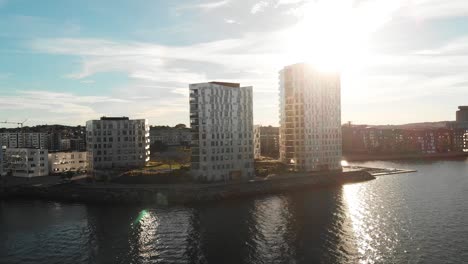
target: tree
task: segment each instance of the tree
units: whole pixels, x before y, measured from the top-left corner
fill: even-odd
[[[181,164],[185,164],[190,162],[190,153],[188,152],[181,151],[175,150],[171,150],[169,151],[160,153],[158,158],[162,161],[167,164],[169,164],[169,168],[171,172],[172,170],[172,166],[174,163]]]

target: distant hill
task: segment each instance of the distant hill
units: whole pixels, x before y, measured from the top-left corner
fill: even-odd
[[[430,122],[412,123],[397,125],[366,125],[369,127],[373,127],[381,129],[422,129],[445,128],[450,121],[438,121],[436,122]],[[354,124],[353,124],[353,126],[359,126]],[[346,126],[346,124],[343,125]]]

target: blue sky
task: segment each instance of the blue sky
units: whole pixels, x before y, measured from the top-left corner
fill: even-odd
[[[143,0],[74,1],[68,0],[0,0],[0,120],[18,121],[28,119],[28,125],[57,123],[77,125],[104,115],[125,115],[134,118],[147,118],[153,125],[188,123],[188,83],[214,80],[231,81],[254,86],[254,123],[278,125],[278,71],[286,64],[317,58],[317,54],[345,54],[346,60],[342,60],[342,120],[356,123],[379,124],[396,124],[427,121],[453,120],[457,105],[468,105],[468,2],[464,0],[327,0],[330,6],[322,10],[324,0],[244,0],[151,1]],[[324,15],[322,20],[315,19],[317,13]]]

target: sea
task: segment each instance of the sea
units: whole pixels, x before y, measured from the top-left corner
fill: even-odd
[[[388,168],[413,169],[418,172],[381,176],[372,181],[341,186],[306,190],[277,195],[266,195],[250,198],[213,202],[189,206],[160,207],[150,205],[95,205],[35,200],[16,200],[0,201],[0,263],[170,263],[421,263],[468,263],[468,159],[451,160],[414,161],[376,161],[355,163],[351,165]]]

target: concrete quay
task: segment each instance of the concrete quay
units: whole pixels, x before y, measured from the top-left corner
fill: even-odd
[[[186,184],[174,184],[170,185],[162,184],[155,185],[151,184],[118,184],[96,183],[83,184],[71,183],[51,185],[25,185],[8,187],[3,190],[3,199],[19,198],[38,199],[90,203],[109,203],[114,204],[149,203],[165,206],[240,198],[269,194],[284,193],[295,190],[317,188],[331,186],[338,186],[349,183],[361,182],[376,179],[369,173],[362,170],[351,170],[343,172],[313,173],[294,173],[274,177],[243,182],[200,184],[196,183]]]

